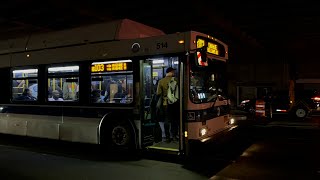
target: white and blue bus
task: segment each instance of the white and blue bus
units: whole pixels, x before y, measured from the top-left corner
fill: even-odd
[[[166,34],[161,30],[127,19],[98,24],[66,30],[32,35],[26,37],[6,40],[0,42],[0,75],[2,79],[0,102],[0,133],[57,140],[104,145],[109,148],[160,150],[173,153],[187,155],[190,143],[208,141],[222,132],[230,130],[235,126],[229,115],[229,101],[226,94],[227,90],[225,73],[228,56],[227,45],[215,38],[205,34],[193,31],[170,34]],[[176,68],[176,76],[179,81],[179,142],[162,142],[155,107],[156,82],[165,76],[165,70],[169,67]]]

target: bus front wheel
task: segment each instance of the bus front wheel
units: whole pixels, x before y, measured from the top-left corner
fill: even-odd
[[[113,122],[109,132],[111,142],[110,140],[112,147],[121,148],[131,148],[134,140],[133,136],[132,129],[127,122]]]

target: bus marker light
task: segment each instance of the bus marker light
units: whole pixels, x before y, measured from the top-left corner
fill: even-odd
[[[184,40],[179,40],[178,42],[179,44],[183,44],[184,42]]]
[[[188,136],[188,132],[186,130],[184,133],[184,137],[187,138]]]

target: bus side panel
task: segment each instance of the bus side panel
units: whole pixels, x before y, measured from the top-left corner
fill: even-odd
[[[56,106],[16,105],[6,106],[2,111],[0,115],[0,131],[1,133],[35,137],[54,139],[59,139],[64,141],[79,142],[97,144],[99,143],[99,126],[103,116],[110,112],[117,114],[120,121],[123,114],[127,115],[133,112],[129,109],[122,113],[116,112],[120,110],[92,107],[68,107]]]
[[[0,128],[2,133],[18,135],[36,137],[46,138],[53,139],[59,139],[59,126],[62,121],[62,107],[54,107],[31,105],[21,105],[16,104],[14,105],[4,105],[0,115],[0,120],[2,125],[5,125]]]
[[[42,120],[48,118],[48,116],[43,116],[33,117],[31,114],[32,118],[33,119],[28,118],[27,125],[27,134],[25,135],[32,137],[36,137],[52,139],[59,139],[59,129],[60,123],[58,123],[54,121]],[[51,116],[50,119],[57,118]],[[29,115],[23,115],[26,116],[31,116]]]

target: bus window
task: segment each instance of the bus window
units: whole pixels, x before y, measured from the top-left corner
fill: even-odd
[[[49,67],[48,70],[48,101],[78,101],[79,81],[79,66],[60,66],[58,67]]]
[[[115,103],[128,104],[132,102],[133,98],[132,99],[133,89],[133,76],[132,74],[128,75],[106,74],[107,75],[92,76],[91,87],[91,102],[94,103]]]
[[[128,104],[132,102],[133,88],[132,62],[133,60],[120,60],[116,61],[94,62],[91,65],[91,103],[109,103]]]
[[[214,102],[218,97],[223,98],[227,97],[226,96],[226,87],[224,73],[223,73],[225,69],[225,64],[224,62],[215,60],[216,61],[211,62],[211,61],[208,62],[208,66],[203,68],[204,67],[200,68],[197,66],[191,66],[190,73],[189,81],[190,85],[189,87],[190,91],[190,97],[192,102],[195,103],[199,103]]]
[[[38,96],[38,69],[21,69],[17,70],[13,70],[12,73],[12,100],[15,101],[36,101]]]

